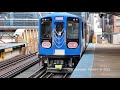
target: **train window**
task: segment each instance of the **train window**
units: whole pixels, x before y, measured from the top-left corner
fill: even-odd
[[[87,24],[86,23],[84,24],[85,30],[85,35],[89,34],[88,33],[87,29],[88,31],[87,26]]]
[[[78,35],[79,31],[78,33],[79,29],[79,23],[72,22],[68,22],[67,25],[67,38],[70,39],[78,39]]]
[[[83,22],[82,23],[82,38],[84,38],[84,37],[83,28],[84,30]]]
[[[63,33],[64,23],[62,22],[56,22],[55,25],[56,31],[58,35],[61,35]]]
[[[82,38],[84,39],[87,33],[87,32],[86,29],[87,31],[87,26],[85,22],[82,22]]]
[[[41,38],[49,38],[47,39],[51,38],[52,34],[51,36],[52,29],[52,25],[51,21],[43,21],[45,22],[41,22]]]

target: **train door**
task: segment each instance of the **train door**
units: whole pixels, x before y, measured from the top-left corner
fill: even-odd
[[[88,33],[87,24],[85,21],[84,27],[85,31],[84,29],[85,33],[85,49],[87,47],[87,43],[88,41],[87,37]]]
[[[85,49],[85,44],[86,46],[85,42],[86,44],[85,33],[85,24],[86,23],[82,22],[82,49],[84,52]]]
[[[64,29],[63,31],[64,27],[64,23],[62,22],[55,22],[55,31],[56,37],[61,37],[63,35]]]
[[[84,25],[85,37],[85,47],[87,47],[88,43],[88,30],[86,21]]]
[[[55,52],[54,50],[55,53],[53,54],[58,55],[65,55],[64,45],[65,39],[65,35],[64,26],[65,28],[64,22],[54,22],[54,28],[55,26],[54,33],[54,38],[55,50],[54,48]]]
[[[87,25],[87,45],[89,44],[90,38],[89,40],[90,36],[90,27],[88,23]]]
[[[90,33],[89,35],[90,31],[89,24],[87,22],[86,27],[86,47],[87,47],[89,43],[89,39],[90,35],[89,37]]]

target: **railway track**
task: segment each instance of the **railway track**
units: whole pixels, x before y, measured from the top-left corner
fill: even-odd
[[[38,78],[69,78],[70,77],[70,73],[51,73],[47,72],[45,73],[41,76]]]
[[[46,72],[46,68],[42,67],[36,71],[28,77],[26,78],[69,78],[70,77],[70,73],[52,73]]]
[[[46,72],[46,68],[44,68],[43,66],[40,68],[39,69],[29,76],[26,78],[37,78],[42,75],[42,74]]]
[[[9,61],[0,62],[0,78],[10,78],[14,77],[19,74],[26,70],[27,69],[31,67],[39,62],[39,58],[35,55],[37,54],[35,53],[27,55],[23,55],[7,60]],[[40,68],[29,76],[26,78],[69,78],[67,77],[71,74],[66,73],[60,74],[54,73],[50,73],[46,72],[46,68],[44,67],[42,67]]]
[[[0,63],[0,71],[4,69],[14,65],[25,60],[34,56],[35,56],[36,53],[32,53],[32,54],[25,55],[17,56],[8,60],[1,62]]]
[[[7,66],[6,66],[6,68],[4,66],[1,66],[2,68],[4,67],[5,69],[2,69],[2,71],[0,72],[0,78],[11,78],[11,77],[14,77],[16,75],[31,67],[32,66],[39,62],[39,58],[37,56],[35,56],[35,53],[34,54],[30,54],[30,55],[24,56],[20,58],[19,56],[18,59],[16,59],[17,61],[19,58],[20,60],[14,63],[13,61],[11,61],[10,65],[8,64],[9,62],[3,65],[8,65],[9,68],[7,68]],[[12,63],[13,62],[13,63]],[[18,63],[19,62],[19,63]]]

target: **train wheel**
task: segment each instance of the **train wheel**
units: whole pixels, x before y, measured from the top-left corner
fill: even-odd
[[[47,67],[47,63],[44,63],[43,66],[46,67]]]
[[[74,67],[73,65],[74,69],[77,65],[77,62],[78,61],[74,60]]]
[[[78,57],[77,59],[76,57],[74,60],[74,67],[73,65],[74,69],[77,65],[79,61]]]
[[[47,67],[47,63],[46,60],[45,62],[46,58],[43,58],[42,62],[43,60],[43,66],[46,67]]]
[[[39,66],[47,67],[47,62],[46,64],[44,58],[40,58],[39,61]]]

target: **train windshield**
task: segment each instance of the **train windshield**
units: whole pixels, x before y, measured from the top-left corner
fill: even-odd
[[[49,19],[41,19],[41,38],[51,38],[52,26],[52,20],[48,18]]]
[[[67,38],[70,39],[78,39],[79,37],[78,38],[79,33],[78,35],[79,31],[78,33],[79,29],[79,23],[78,19],[76,19],[72,18],[73,19],[69,18],[71,19],[68,19],[67,26]],[[76,20],[76,21],[75,22],[75,20]]]

